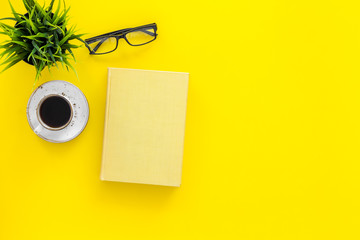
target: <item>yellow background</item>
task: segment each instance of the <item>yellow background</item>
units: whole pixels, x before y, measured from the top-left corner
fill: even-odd
[[[90,56],[85,48],[76,50],[79,80],[70,72],[55,70],[50,74],[45,70],[38,84],[55,79],[70,81],[79,87],[89,99],[91,115],[85,131],[73,141],[62,144],[49,143],[36,136],[28,125],[25,111],[35,75],[35,69],[23,62],[0,75],[0,124],[1,128],[0,149],[0,240],[130,239],[359,239],[360,186],[360,126],[359,106],[360,102],[360,4],[354,0],[335,1],[329,0],[263,1],[259,0],[183,1],[68,1],[72,24],[77,23],[78,31],[89,33],[88,37],[110,31],[154,22],[158,24],[159,39],[143,47],[131,47],[123,42],[115,53],[104,56]],[[107,67],[116,67],[189,72],[190,78],[182,186],[177,188],[121,183],[103,182],[99,180],[105,104]],[[6,0],[0,0],[0,17],[10,16],[10,9]],[[21,0],[12,0],[16,9],[23,10]]]

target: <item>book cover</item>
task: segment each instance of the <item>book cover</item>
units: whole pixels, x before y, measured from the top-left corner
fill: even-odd
[[[103,147],[101,180],[172,186],[180,186],[181,181],[185,126],[185,120],[189,74],[185,73],[115,68],[108,68],[108,86]]]

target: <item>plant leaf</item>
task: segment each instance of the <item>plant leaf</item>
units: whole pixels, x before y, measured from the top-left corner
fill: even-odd
[[[54,57],[52,52],[51,49],[48,49],[48,54],[49,52],[50,57],[55,65],[56,65],[57,68],[59,68]]]
[[[67,66],[71,68],[75,74],[77,78],[78,79],[79,79],[76,69],[74,68],[66,58],[64,58],[64,61],[66,65]]]
[[[38,80],[41,74],[41,73],[45,66],[45,63],[44,62],[40,62],[39,66],[36,66],[36,72],[35,81],[33,85],[33,87],[34,87]]]
[[[23,0],[24,5],[28,12],[31,12],[32,9],[35,4],[33,0]]]
[[[1,73],[8,69],[17,63],[23,60],[22,58],[18,58],[14,60],[5,67],[0,73]]]
[[[16,45],[14,46],[8,47],[7,49],[0,54],[1,55],[0,58],[4,57],[5,55],[9,55],[8,56],[13,53],[16,52],[22,48],[22,46]]]
[[[31,18],[26,18],[24,15],[24,19],[26,22],[27,23],[30,25],[32,30],[35,34],[39,32],[38,28],[37,28]]]
[[[13,62],[17,60],[21,61],[22,60],[25,58],[26,54],[27,53],[23,53],[21,54],[14,54],[11,56],[5,61],[1,63],[1,65],[5,65],[5,64]],[[4,71],[9,68],[8,66],[5,70],[1,70]]]
[[[9,0],[9,4],[13,14],[16,20],[16,21],[20,22],[22,19],[21,20],[22,15],[17,13],[13,7],[10,1],[11,0]]]
[[[46,55],[39,47],[34,40],[33,42],[32,40],[32,44],[37,51],[42,55],[45,57],[46,57]]]
[[[9,18],[1,18],[0,20],[12,20],[17,21],[17,19],[16,18],[12,18],[8,17]]]
[[[52,0],[49,6],[47,11],[50,12],[51,12],[54,4],[55,0]]]
[[[58,5],[54,13],[53,17],[52,21],[53,19],[53,22],[54,24],[57,19],[58,17],[59,19],[59,13],[61,6],[61,1],[59,0],[58,3]]]
[[[23,46],[24,48],[29,49],[28,43],[27,45],[25,42],[19,41],[11,41],[11,42],[16,44],[19,45]]]
[[[61,39],[61,41],[59,43],[60,46],[64,44],[73,34],[74,33],[74,29],[72,26],[70,29],[66,34],[67,35],[63,37],[65,38]]]
[[[30,59],[37,50],[38,49],[34,48],[29,55],[27,59],[29,62],[30,60]]]
[[[0,28],[1,28],[5,31],[14,30],[14,27],[12,26],[6,25],[8,24],[0,23]]]

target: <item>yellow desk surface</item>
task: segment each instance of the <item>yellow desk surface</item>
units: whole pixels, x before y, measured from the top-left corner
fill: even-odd
[[[85,48],[76,50],[79,82],[73,73],[56,69],[50,74],[45,70],[38,84],[55,79],[70,81],[79,87],[87,97],[90,105],[90,119],[85,131],[73,141],[62,144],[49,143],[36,136],[28,126],[25,110],[32,88],[35,72],[31,66],[21,63],[0,75],[1,90],[0,99],[0,240],[157,239],[359,239],[360,161],[360,5],[356,0],[332,1],[325,0],[225,1],[66,1],[71,7],[71,22],[90,36],[118,29],[156,22],[159,28],[159,39],[143,47],[131,47],[123,42],[115,53],[103,56],[90,56]],[[107,67],[117,67],[186,72],[190,72],[190,77],[182,186],[178,188],[122,183],[104,182],[99,180],[105,105]],[[0,0],[0,17],[9,17],[10,11],[7,0]],[[23,8],[20,0],[12,0],[15,9]]]

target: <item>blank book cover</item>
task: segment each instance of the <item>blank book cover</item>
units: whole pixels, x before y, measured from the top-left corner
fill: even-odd
[[[189,73],[156,71],[116,68],[108,68],[108,85],[102,163],[101,180],[149,184],[172,186],[180,186],[181,180],[185,127],[185,121]]]

